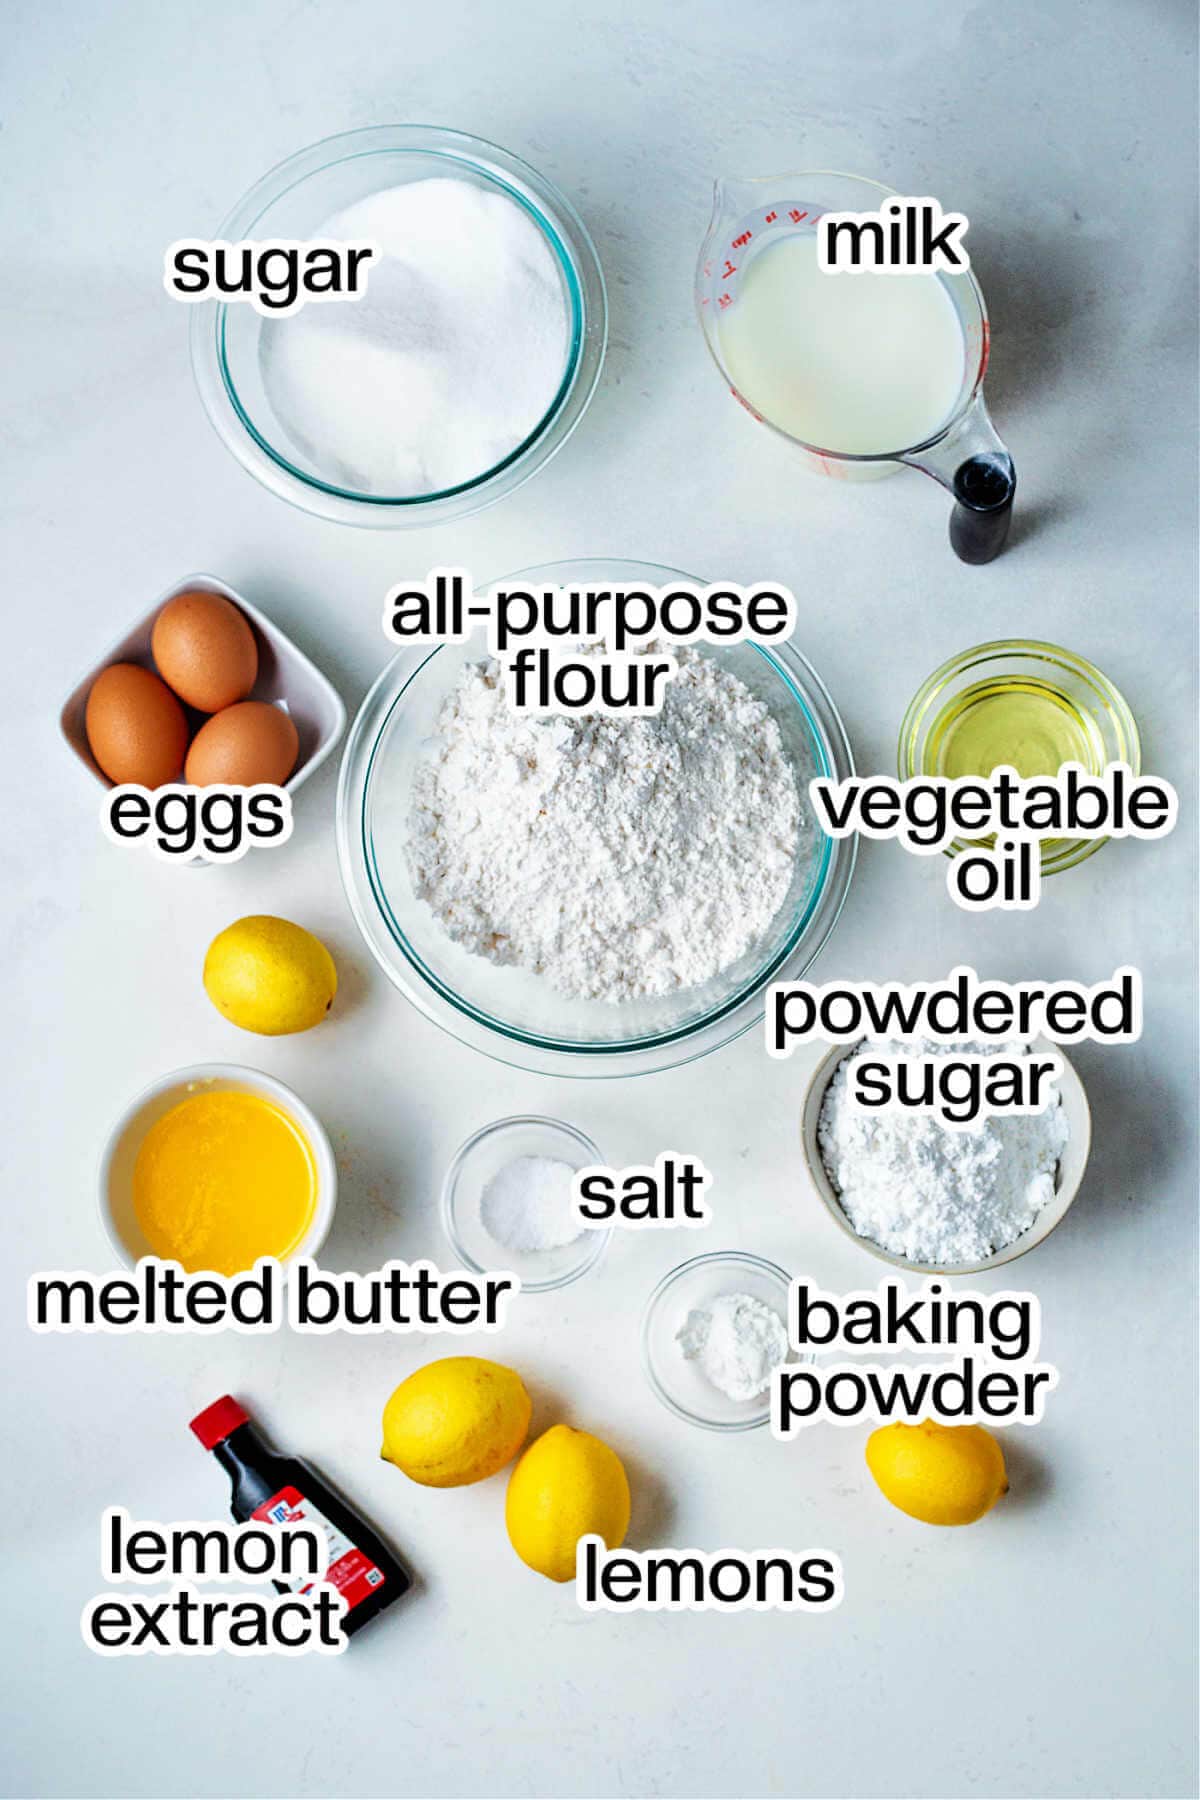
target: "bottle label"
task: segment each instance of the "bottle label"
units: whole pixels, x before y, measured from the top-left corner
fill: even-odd
[[[322,1530],[328,1543],[329,1562],[323,1579],[343,1595],[350,1611],[384,1584],[386,1578],[383,1572],[356,1546],[309,1500],[293,1487],[287,1486],[254,1510],[252,1517],[256,1520],[277,1524],[302,1523]],[[299,1578],[291,1584],[294,1591],[306,1593],[315,1585],[310,1579]]]

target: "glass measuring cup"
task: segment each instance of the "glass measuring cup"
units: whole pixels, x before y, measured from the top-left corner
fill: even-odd
[[[710,353],[734,395],[753,416],[798,449],[807,467],[834,479],[857,481],[881,478],[907,465],[929,474],[951,493],[955,502],[949,525],[950,542],[962,561],[980,565],[998,556],[1008,536],[1015,485],[1014,461],[992,425],[981,390],[989,356],[990,333],[984,298],[971,272],[936,274],[957,315],[964,342],[963,370],[957,396],[946,420],[933,436],[920,443],[881,448],[868,454],[843,452],[806,442],[765,416],[737,387],[721,345],[720,318],[738,303],[739,285],[752,261],[784,236],[813,231],[825,211],[876,211],[893,190],[863,178],[821,171],[715,182],[713,212],[697,263],[695,293],[698,316]]]

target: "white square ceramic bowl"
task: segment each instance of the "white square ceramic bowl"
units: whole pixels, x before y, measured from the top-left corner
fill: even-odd
[[[201,573],[186,576],[167,589],[138,621],[93,665],[68,696],[59,715],[62,734],[81,762],[106,789],[114,786],[96,764],[88,745],[85,726],[86,701],[92,685],[104,668],[117,661],[133,662],[154,670],[150,636],[158,614],[166,603],[185,591],[201,590],[221,594],[237,606],[253,627],[259,651],[258,676],[249,698],[283,706],[294,721],[299,739],[298,762],[283,787],[291,794],[321,766],[341,738],[346,722],[345,706],[330,682],[285,633],[239,593],[212,575]]]

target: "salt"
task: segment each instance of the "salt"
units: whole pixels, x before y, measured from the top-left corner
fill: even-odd
[[[575,1241],[581,1234],[582,1227],[570,1201],[575,1169],[560,1159],[542,1156],[519,1156],[502,1167],[484,1186],[480,1203],[481,1222],[491,1238],[508,1250],[535,1252],[561,1248]]]
[[[312,306],[262,327],[259,363],[266,394],[286,435],[322,477],[357,492],[403,498],[443,491],[477,479],[513,453],[534,431],[556,398],[567,364],[569,328],[562,278],[546,238],[527,213],[506,196],[457,179],[436,177],[378,191],[330,218],[315,235],[321,239],[370,241],[379,248],[361,300]]]

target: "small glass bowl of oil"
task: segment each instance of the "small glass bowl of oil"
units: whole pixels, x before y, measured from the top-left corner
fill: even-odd
[[[1076,762],[1090,774],[1100,775],[1107,764],[1120,761],[1140,773],[1140,742],[1137,726],[1126,701],[1112,682],[1088,661],[1057,645],[1031,640],[1001,640],[979,645],[950,660],[932,674],[913,697],[901,726],[898,761],[901,780],[921,776],[985,778],[1002,763],[1014,767],[1022,778],[1055,777],[1064,763]],[[1048,838],[1041,842],[1041,870],[1044,876],[1077,864],[1097,850],[1106,839]],[[956,854],[969,846],[961,838],[951,845],[948,854]]]

